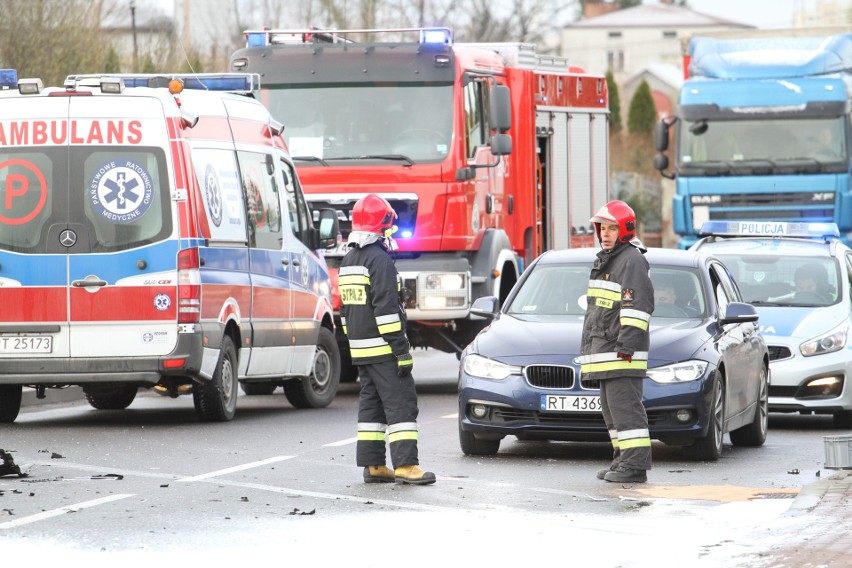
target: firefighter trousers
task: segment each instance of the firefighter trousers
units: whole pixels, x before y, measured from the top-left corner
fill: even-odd
[[[361,386],[360,390],[358,420],[358,433],[356,449],[356,458],[358,467],[386,464],[386,438],[389,444],[391,461],[394,468],[409,465],[418,465],[418,433],[416,421],[419,412],[414,381],[411,375],[401,378],[397,376],[397,363],[393,361],[358,366]]]
[[[603,416],[614,448],[612,468],[620,467],[638,470],[651,470],[651,443],[646,412],[642,403],[643,378],[610,378],[600,380],[601,404]]]

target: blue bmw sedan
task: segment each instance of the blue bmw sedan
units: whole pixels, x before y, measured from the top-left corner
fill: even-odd
[[[501,308],[494,297],[479,298],[473,305],[472,313],[491,321],[461,354],[459,381],[459,435],[462,452],[469,455],[496,455],[502,439],[510,435],[525,440],[609,441],[600,409],[599,384],[581,376],[578,360],[589,274],[596,248],[548,251],[536,259],[524,273]],[[649,421],[651,437],[669,445],[681,446],[695,459],[713,461],[720,457],[726,432],[735,446],[762,446],[767,436],[769,354],[758,328],[756,309],[743,301],[727,267],[714,256],[700,252],[651,248],[647,254],[655,291],[655,308],[650,324],[649,368],[644,383],[644,403]]]

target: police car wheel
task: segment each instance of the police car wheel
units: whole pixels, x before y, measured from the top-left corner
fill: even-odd
[[[193,399],[197,415],[203,422],[219,422],[232,420],[235,414],[238,391],[237,386],[237,358],[233,340],[226,334],[222,341],[219,358],[211,380],[193,386]]]
[[[686,453],[695,459],[703,461],[717,461],[721,455],[725,430],[724,380],[721,373],[717,370],[713,380],[713,386],[711,404],[709,410],[707,434],[702,438],[697,439],[692,446],[688,446],[684,449]]]
[[[4,385],[0,387],[0,423],[9,423],[14,422],[18,415],[20,410],[22,397],[22,385]]]
[[[340,355],[337,343],[332,332],[326,328],[321,327],[314,355],[311,374],[306,377],[288,380],[283,385],[285,395],[290,403],[297,408],[319,408],[328,406],[336,395],[340,380]]]

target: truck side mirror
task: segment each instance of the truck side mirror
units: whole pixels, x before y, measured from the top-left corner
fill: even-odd
[[[492,136],[490,146],[492,154],[498,156],[509,155],[512,151],[512,139],[510,135],[501,133],[499,133]]]
[[[500,133],[504,133],[511,128],[511,101],[509,88],[504,85],[493,85],[490,90],[490,127]]]
[[[669,125],[663,119],[655,125],[654,134],[654,141],[655,149],[660,152],[663,152],[668,149],[669,137]]]
[[[653,162],[654,168],[662,172],[662,171],[666,170],[669,166],[669,161],[668,156],[662,153],[659,153],[654,156]]]
[[[320,210],[319,215],[319,236],[317,249],[329,249],[335,247],[340,234],[339,223],[335,210],[330,208],[325,208]]]

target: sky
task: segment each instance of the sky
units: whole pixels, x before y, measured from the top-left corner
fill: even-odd
[[[792,26],[794,12],[801,10],[813,10],[818,0],[688,0],[689,7],[695,11],[752,25],[761,28],[785,28]],[[837,5],[852,5],[852,0],[831,0]],[[645,0],[645,3],[655,3],[656,0]]]

